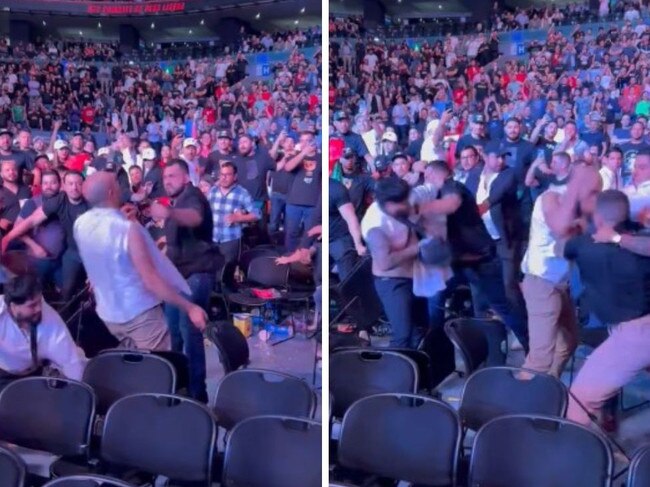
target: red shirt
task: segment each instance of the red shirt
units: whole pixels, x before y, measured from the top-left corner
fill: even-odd
[[[456,105],[462,105],[463,103],[464,98],[466,95],[466,93],[465,89],[461,88],[456,88],[458,89],[453,90],[453,100]]]
[[[216,111],[213,107],[208,107],[204,109],[203,114],[205,120],[207,124],[212,124],[216,123]]]
[[[467,75],[470,82],[472,81],[475,76],[479,73],[479,67],[475,66],[469,66],[471,67],[467,68]]]
[[[85,153],[77,153],[79,154],[74,154],[69,157],[65,164],[65,166],[68,170],[80,172],[84,171],[86,164],[90,159],[89,155]]]
[[[82,110],[81,114],[81,118],[84,123],[88,125],[92,125],[94,123],[95,115],[95,111],[92,107],[87,107]]]

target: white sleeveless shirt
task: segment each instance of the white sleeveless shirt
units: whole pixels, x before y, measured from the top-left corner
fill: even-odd
[[[136,225],[143,235],[154,265],[164,280],[180,292],[190,293],[189,286],[171,262],[156,246],[148,232],[138,223],[130,221],[117,209],[101,208],[93,208],[79,217],[74,224],[74,237],[89,280],[93,288],[97,303],[96,312],[103,321],[111,323],[127,323],[142,313],[160,304],[161,300],[147,290],[128,253],[128,233],[131,226]]]
[[[559,284],[568,280],[570,271],[570,261],[556,255],[555,248],[557,240],[545,220],[543,212],[542,199],[545,192],[536,199],[532,214],[528,247],[522,261],[521,269],[524,274],[528,274],[542,278],[555,284]],[[566,191],[566,186],[552,186],[546,191],[562,194]]]

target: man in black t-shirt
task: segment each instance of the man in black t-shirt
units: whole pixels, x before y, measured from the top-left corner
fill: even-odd
[[[24,235],[34,228],[44,223],[49,219],[56,218],[60,221],[65,233],[67,247],[61,258],[61,263],[63,278],[61,293],[66,301],[71,299],[77,291],[81,289],[85,280],[85,273],[81,259],[78,252],[73,232],[74,223],[78,217],[88,210],[89,206],[82,195],[83,176],[79,172],[68,171],[63,178],[63,184],[64,192],[44,201],[43,206],[39,208],[30,216],[16,225],[2,241],[2,250],[4,254],[10,242]]]
[[[163,170],[163,183],[165,190],[173,202],[170,208],[156,202],[151,205],[151,218],[165,220],[165,232],[167,248],[167,255],[187,281],[191,291],[191,296],[187,296],[191,302],[207,310],[209,299],[215,283],[215,276],[220,264],[220,257],[212,242],[213,221],[209,202],[199,189],[191,185],[188,164],[180,159],[173,159]],[[206,385],[206,365],[202,331],[194,326],[185,312],[174,306],[166,305],[165,312],[172,339],[172,350],[185,353],[189,359],[190,377],[189,390],[191,397],[204,403],[208,401]]]
[[[357,263],[360,256],[365,255],[366,251],[361,239],[360,224],[346,189],[342,184],[330,178],[329,183],[329,251],[332,262],[337,268],[340,280],[344,280]]]
[[[527,351],[528,347],[528,334],[525,320],[520,310],[513,310],[506,294],[503,277],[501,260],[497,256],[495,244],[485,226],[474,196],[463,184],[453,180],[448,165],[443,161],[435,161],[428,164],[426,170],[427,179],[439,190],[439,199],[420,205],[420,214],[430,214],[445,215],[447,219],[447,237],[451,248],[452,262],[456,283],[450,281],[446,290],[435,296],[429,310],[437,309],[443,312],[433,318],[440,326],[444,321],[444,301],[460,278],[466,280],[475,291],[485,298],[489,306],[515,335]]]
[[[220,166],[223,161],[233,161],[234,156],[232,148],[232,136],[228,130],[222,130],[217,133],[217,149],[208,155],[205,173],[217,178]]]
[[[300,138],[301,152],[291,159],[285,162],[278,163],[278,169],[293,173],[293,178],[287,196],[287,202],[285,212],[285,248],[290,254],[297,248],[303,226],[309,221],[320,196],[321,180],[321,156],[316,147],[313,133],[303,133]]]
[[[22,181],[23,176],[23,172],[25,169],[29,169],[27,159],[24,152],[14,151],[12,147],[13,139],[13,133],[5,128],[4,130],[0,130],[0,162],[7,160],[11,160],[15,161],[18,173],[17,177],[18,181]]]
[[[0,200],[2,203],[2,207],[0,211],[0,229],[4,232],[8,232],[15,222],[21,207],[21,202],[23,202],[31,197],[31,191],[18,180],[18,176],[17,167],[15,161],[11,159],[0,160],[0,176],[2,179],[2,187],[0,187]]]
[[[346,189],[358,219],[361,220],[365,212],[371,201],[375,185],[375,182],[369,174],[362,172],[360,167],[357,165],[355,157],[351,149],[345,148],[339,162],[342,172],[341,182]]]

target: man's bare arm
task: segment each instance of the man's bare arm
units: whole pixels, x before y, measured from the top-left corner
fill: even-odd
[[[346,222],[349,231],[351,235],[356,246],[363,246],[360,227],[358,219],[353,206],[351,203],[346,203],[338,208],[339,212],[343,218]]]
[[[4,252],[9,244],[14,240],[21,237],[32,229],[46,221],[48,216],[43,211],[42,207],[35,210],[29,217],[16,224],[10,232],[6,235],[2,241],[2,250]]]
[[[620,246],[625,249],[636,254],[647,257],[650,257],[650,236],[638,236],[623,234],[621,237]]]
[[[396,268],[406,261],[414,259],[418,254],[419,247],[417,241],[411,243],[401,250],[391,251],[388,239],[379,229],[371,229],[366,238],[366,242],[373,259],[373,265],[382,272],[386,272]]]
[[[461,206],[462,200],[460,196],[456,194],[449,194],[439,199],[430,201],[420,204],[420,214],[424,215],[432,213],[435,214],[449,215],[455,213],[459,208]]]
[[[200,213],[196,210],[191,208],[186,209],[178,208],[171,208],[169,214],[171,219],[177,222],[182,226],[189,227],[198,227],[202,222],[202,217]]]
[[[577,199],[569,197],[562,200],[560,196],[556,193],[546,193],[542,195],[542,208],[545,220],[550,229],[555,236],[559,238],[569,236],[570,232],[574,225],[577,212]]]

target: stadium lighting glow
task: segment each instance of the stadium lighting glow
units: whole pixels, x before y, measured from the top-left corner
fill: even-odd
[[[205,21],[204,23],[204,19],[201,19],[200,24],[200,25],[204,25]]]
[[[442,9],[443,8],[441,4],[439,4],[438,7],[440,9]]]
[[[45,20],[43,20],[42,23],[43,26],[46,26],[47,25]]]
[[[259,19],[260,17],[260,13],[257,13],[255,17],[255,19]]]
[[[191,30],[190,28],[188,33],[191,35],[193,33],[192,28]]]
[[[304,14],[305,12],[305,7],[303,7],[300,11],[301,14]]]
[[[102,27],[102,26],[101,22],[98,22],[97,27],[101,29]]]
[[[82,36],[83,36],[83,32],[81,31],[79,31],[79,35]]]
[[[155,27],[155,23],[152,22],[151,25],[151,29],[154,29]]]
[[[295,20],[294,23],[295,25],[299,24],[299,20]]]

